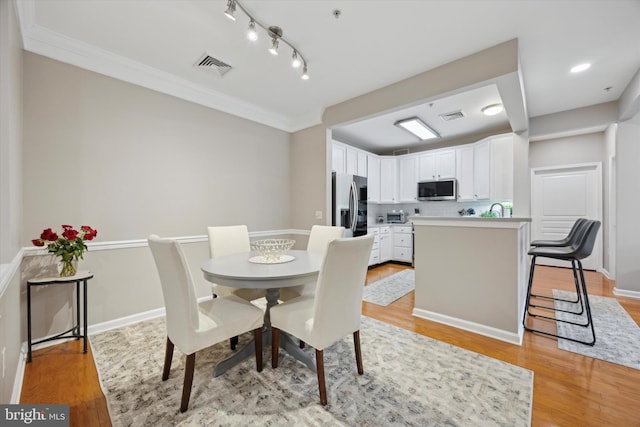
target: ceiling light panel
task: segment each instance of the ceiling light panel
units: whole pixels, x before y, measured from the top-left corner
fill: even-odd
[[[439,138],[439,134],[417,117],[413,117],[406,119],[400,120],[394,123],[396,127],[397,126],[409,132],[420,139],[421,141]]]

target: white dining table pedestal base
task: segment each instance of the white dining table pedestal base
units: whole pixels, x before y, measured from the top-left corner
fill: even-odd
[[[297,360],[303,363],[312,371],[316,372],[315,360],[301,349],[296,339],[281,330],[279,343],[281,348]],[[214,377],[220,376],[229,369],[249,357],[255,355],[255,347],[254,340],[252,339],[235,353],[229,357],[219,362],[214,369]],[[279,288],[268,289],[266,293],[267,306],[265,311],[263,337],[263,347],[267,347],[271,346],[271,334],[270,311],[271,307],[278,304],[279,292]]]

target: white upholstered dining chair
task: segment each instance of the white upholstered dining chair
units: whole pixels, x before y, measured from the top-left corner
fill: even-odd
[[[277,368],[278,362],[280,330],[287,332],[315,348],[318,383],[321,405],[327,405],[327,398],[324,371],[324,349],[349,334],[353,336],[358,374],[363,375],[363,368],[359,334],[362,304],[362,297],[373,239],[373,235],[359,237],[334,239],[328,245],[326,253],[318,278],[315,295],[303,295],[272,307],[270,313],[272,332],[272,367]]]
[[[250,252],[251,247],[248,229],[246,225],[236,225],[232,226],[212,226],[208,227],[208,239],[209,243],[210,257],[213,258],[245,252]],[[234,288],[213,284],[213,290],[214,296],[222,296],[235,295],[245,300],[250,301],[264,297],[267,291],[261,289],[250,289]]]
[[[329,242],[335,239],[343,237],[345,228],[341,226],[330,226],[314,225],[311,229],[306,249],[307,251],[324,255],[326,252]],[[312,282],[307,284],[288,288],[282,288],[280,291],[280,301],[286,301],[304,295],[311,295],[315,292],[316,282]]]
[[[162,377],[163,381],[168,379],[173,355],[174,346],[187,355],[185,369],[180,411],[185,412],[188,408],[194,372],[196,352],[219,342],[249,331],[254,331],[256,366],[258,372],[262,371],[262,342],[263,312],[252,304],[233,295],[217,298],[200,303],[197,302],[196,291],[192,277],[181,248],[177,241],[169,239],[161,239],[156,234],[148,237],[148,242],[158,270],[166,309],[166,322],[167,336],[164,365]]]

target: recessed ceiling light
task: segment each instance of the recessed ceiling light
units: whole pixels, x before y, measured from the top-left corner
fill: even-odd
[[[582,72],[590,68],[591,64],[589,63],[582,63],[571,68],[570,71],[572,73],[577,73]]]
[[[492,104],[482,108],[481,111],[484,115],[489,116],[493,116],[498,114],[502,112],[504,108],[502,104]]]
[[[428,126],[421,120],[417,117],[413,117],[406,119],[400,120],[394,123],[394,125],[400,127],[416,136],[421,140],[426,140],[430,139],[439,138],[439,134],[432,129]]]

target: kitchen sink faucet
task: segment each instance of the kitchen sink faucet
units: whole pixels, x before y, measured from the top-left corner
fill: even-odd
[[[493,203],[490,208],[489,211],[490,212],[492,212],[494,207],[497,206],[501,207],[500,208],[500,217],[504,217],[504,206],[500,203]]]

